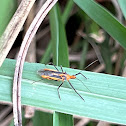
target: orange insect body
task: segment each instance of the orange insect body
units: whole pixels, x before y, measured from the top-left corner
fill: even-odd
[[[60,98],[59,89],[63,84],[63,83],[66,79],[70,85],[75,92],[79,95],[82,100],[84,100],[82,96],[78,93],[70,82],[69,80],[71,79],[75,79],[77,75],[81,74],[83,77],[87,79],[84,75],[80,72],[74,75],[70,75],[65,72],[64,73],[61,65],[61,68],[62,72],[59,71],[55,65],[53,66],[57,69],[56,70],[50,69],[43,69],[38,71],[38,73],[41,77],[45,79],[58,81],[62,81],[62,82],[57,89],[59,98]],[[99,60],[95,60],[95,61],[88,65],[85,69],[92,65],[93,64]],[[87,87],[85,84],[84,86],[89,90],[87,91],[91,92]],[[78,79],[80,81],[83,83],[82,81]]]
[[[42,69],[44,70],[39,70],[38,73],[42,78],[50,80],[62,81],[67,80],[67,81],[71,79],[75,79],[77,77],[74,75],[70,75],[66,73],[57,71],[58,70],[48,69]]]
[[[63,72],[62,66],[61,68],[62,72],[61,72],[54,66],[57,70],[49,69],[43,69],[38,71],[38,73],[41,77],[45,79],[58,81],[62,81],[62,82],[59,86],[57,90],[58,90],[58,95],[60,99],[59,89],[63,84],[63,83],[65,80],[69,82],[70,85],[74,90],[81,98],[83,100],[84,100],[82,96],[78,93],[72,85],[69,80],[71,79],[75,79],[77,77],[75,76],[81,74],[81,75],[87,79],[82,73],[80,73],[80,72],[74,75],[70,75],[65,72]],[[87,87],[86,88],[90,91]]]

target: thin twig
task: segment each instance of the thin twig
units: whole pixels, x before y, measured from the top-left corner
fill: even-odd
[[[15,111],[14,112],[14,117],[18,118],[15,120],[14,121],[15,126],[22,126],[22,122],[21,119],[22,121],[21,112],[21,82],[23,67],[26,55],[30,44],[40,25],[48,13],[58,0],[47,0],[38,13],[31,24],[25,36],[20,49],[16,64],[15,72],[14,77],[13,86],[14,84],[13,91],[13,104],[15,104],[15,106],[13,106]]]
[[[35,35],[30,45],[27,53],[26,60],[28,62],[36,62],[36,37]],[[36,3],[32,8],[27,18],[26,22],[24,26],[24,29],[25,33],[23,34],[25,34],[33,20],[35,16]],[[25,106],[25,112],[24,117],[27,118],[32,118],[34,115],[34,111],[35,113],[34,109],[35,111],[34,107],[29,106]]]

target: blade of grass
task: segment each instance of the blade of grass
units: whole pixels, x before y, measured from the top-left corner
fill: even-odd
[[[123,14],[126,20],[126,1],[124,0],[118,0],[118,2],[122,11]]]
[[[66,23],[68,19],[68,17],[74,4],[72,0],[69,0],[66,6],[62,15],[62,20],[63,24],[67,24]],[[48,63],[49,61],[52,50],[51,49],[51,45],[52,41],[48,46],[44,55],[40,62],[43,63]]]
[[[67,39],[66,38],[65,27],[63,23],[62,23],[60,10],[59,9],[58,4],[51,10],[50,15],[50,20],[51,30],[51,34],[53,45],[53,58],[54,64],[59,65],[67,66],[67,67],[69,66],[68,53]]]
[[[81,56],[80,65],[79,69],[84,69],[85,65],[86,57],[87,52],[89,43],[84,40],[83,43],[83,48]]]
[[[53,119],[53,126],[73,126],[73,120],[72,115],[64,114],[65,113],[54,112]]]
[[[17,1],[15,0],[8,0],[4,1],[6,0],[1,0],[0,3],[0,38],[5,29],[10,20],[14,13],[16,9],[17,5]]]
[[[32,120],[33,120],[33,126],[53,126],[53,118],[52,114],[38,111],[37,112],[36,110],[35,115]]]
[[[50,56],[52,52],[52,42],[50,41],[46,50],[40,62],[40,63],[44,63],[45,64],[49,63],[50,59]]]
[[[66,6],[62,15],[62,20],[63,24],[67,24],[66,23],[68,19],[69,13],[70,13],[72,8],[74,4],[72,0],[69,0]],[[50,43],[47,48],[45,53],[40,62],[42,63],[46,63],[46,65],[49,61],[52,50],[51,47],[51,43],[53,42],[48,42]]]
[[[126,49],[126,41],[125,43],[126,37],[126,28],[121,24],[119,22],[116,18],[105,9],[92,0],[74,0],[75,3],[84,11],[85,11],[85,14],[86,12],[88,16],[89,16],[98,24],[108,32],[114,39],[118,41],[121,46]]]
[[[64,11],[62,15],[62,20],[65,25],[67,21],[70,13],[72,9],[74,4],[73,0],[69,0],[67,3],[67,5],[65,7]]]
[[[108,34],[106,34],[106,38],[104,42],[100,45],[101,49],[101,54],[104,60],[105,66],[106,67],[105,72],[111,74],[113,74],[112,64],[111,59],[112,54],[109,43],[109,39],[110,39]]]
[[[62,65],[68,67],[69,67],[68,53],[68,49],[66,37],[65,28],[64,23],[63,25],[62,20],[59,6],[58,5],[57,3],[53,8],[50,13],[50,20],[51,30],[51,34],[53,45],[53,60],[54,64],[58,66],[58,65]],[[70,121],[71,121],[73,117],[70,115],[59,116],[61,115],[61,114],[57,112],[54,112],[53,121],[54,126],[58,124],[56,123],[59,123],[59,125],[65,126],[67,125],[64,125],[62,121],[64,118],[65,116],[66,122],[69,122],[71,124],[73,123],[68,121]],[[69,119],[70,117],[71,119],[71,120]],[[56,115],[54,114],[57,113]]]
[[[50,14],[50,21],[51,33],[52,43],[53,47],[52,45],[53,51],[53,63],[56,65],[58,65],[58,62],[59,58],[58,60],[59,56],[59,40],[60,42],[59,37],[60,37],[59,34],[59,24],[58,19],[57,6],[55,5],[51,10],[49,16]]]
[[[34,86],[30,80],[39,80],[40,78],[34,73],[41,68],[45,67],[45,65],[43,65],[32,63],[34,64],[25,63],[24,70],[24,75],[23,73],[24,78],[22,82],[22,103],[25,104],[40,107],[42,107],[63,112],[74,114],[82,115],[87,117],[109,121],[124,124],[126,124],[125,119],[125,114],[126,108],[125,110],[126,99],[125,84],[126,78],[125,78],[114,76],[104,74],[100,74],[88,72],[82,72],[90,79],[86,80],[83,80],[84,84],[88,84],[88,88],[94,93],[88,93],[84,92],[84,88],[82,84],[76,80],[73,80],[72,83],[79,92],[85,98],[85,102],[84,102],[70,89],[65,87],[67,87],[66,82],[65,85],[60,89],[61,95],[61,102],[59,99],[57,95],[57,89],[56,82],[50,81],[45,81],[37,83]],[[12,80],[15,62],[12,60],[6,60],[6,62],[5,62],[0,70],[0,78],[1,84],[0,82],[1,87],[0,94],[0,101],[7,101],[11,102],[11,89],[12,83],[11,85]],[[68,72],[69,70],[69,73],[73,74],[78,72],[78,70],[63,68]],[[78,78],[82,80],[82,77],[78,77]],[[49,66],[47,67],[54,68],[50,66]],[[58,81],[57,86],[59,83]]]
[[[126,51],[124,49],[123,54],[123,56],[122,56],[120,65],[123,71],[125,67],[126,54]]]
[[[37,107],[49,109],[64,113],[78,115],[95,119],[100,120],[116,123],[122,124],[126,124],[126,119],[125,121],[126,115],[126,92],[125,87],[126,89],[125,81],[126,83],[126,78],[124,77],[115,76],[106,74],[96,73],[86,71],[82,71],[82,73],[89,79],[84,79],[83,77],[79,76],[78,77],[90,90],[93,93],[88,93],[88,92],[81,82],[75,79],[70,81],[72,84],[85,100],[85,102],[75,93],[74,92],[69,86],[67,82],[64,82],[64,85],[60,88],[61,100],[58,98],[57,89],[57,88],[60,83],[61,82],[57,82],[49,80],[44,80],[31,84],[35,81],[40,80],[40,77],[36,74],[37,70],[45,68],[45,64],[31,63],[25,63],[24,66],[22,85],[22,104],[25,105],[29,105]],[[12,92],[12,84],[13,76],[15,65],[15,60],[6,59],[1,68],[0,69],[0,101],[12,103],[12,98],[11,100]],[[66,72],[72,75],[79,72],[81,70],[77,70],[68,68],[63,68]],[[53,69],[54,67],[48,64],[47,68]]]
[[[53,126],[59,126],[60,125],[59,122],[59,112],[54,112],[53,115]]]
[[[64,66],[69,67],[68,52],[68,47],[67,42],[65,29],[65,25],[63,24],[61,14],[60,9],[57,3],[57,9],[59,24],[60,24],[59,27],[60,43],[59,44],[59,65],[63,65]]]

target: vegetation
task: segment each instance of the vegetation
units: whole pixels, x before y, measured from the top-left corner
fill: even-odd
[[[97,124],[102,126],[104,124],[116,126],[111,123],[122,124],[126,125],[126,106],[126,88],[125,84],[126,80],[125,76],[126,74],[125,62],[126,56],[126,29],[125,25],[126,13],[126,0],[118,0],[117,5],[112,2],[103,0],[99,1],[87,0],[71,0],[67,1],[60,1],[54,6],[36,34],[36,41],[31,46],[26,59],[28,62],[25,62],[23,71],[21,93],[21,101],[23,106],[33,106],[37,110],[31,114],[35,115],[29,119],[24,118],[27,110],[23,109],[23,125],[46,126],[66,126],[79,125],[80,121],[89,118],[87,125],[85,120],[81,125],[94,126]],[[12,103],[12,84],[16,62],[15,58],[22,40],[24,33],[27,29],[27,21],[22,31],[17,38],[7,57],[0,68],[0,101],[6,103],[5,105],[0,105],[1,108],[8,109],[9,104]],[[57,89],[61,83],[60,81],[46,80],[47,79],[41,80],[41,76],[37,75],[37,71],[44,68],[55,69],[54,65],[44,65],[53,62],[61,72],[61,64],[64,71],[71,75],[74,75],[80,71],[86,78],[80,75],[77,75],[77,79],[71,79],[70,81],[77,91],[84,99],[84,101],[76,94],[67,81],[64,82],[63,86],[59,89],[61,101],[58,96]],[[1,14],[0,26],[3,26],[0,30],[0,36],[4,32],[5,26],[8,24],[4,22],[5,18],[9,21],[15,10],[16,4],[14,0],[12,0],[14,8],[9,13]],[[6,122],[6,125],[9,125],[13,126],[12,112],[12,107],[10,111],[2,117],[0,124],[1,125]],[[89,67],[85,71],[85,67],[97,59],[100,60]],[[35,10],[39,7],[39,1],[37,1]],[[28,57],[35,57],[32,61]],[[8,118],[12,121],[5,122]],[[9,4],[3,4],[4,8]],[[38,62],[40,63],[27,63],[29,62]],[[73,115],[75,115],[75,120],[73,120]],[[122,10],[118,11],[119,6]],[[0,50],[4,51],[1,46]],[[8,107],[4,106],[8,103]],[[88,91],[86,87],[88,87]]]

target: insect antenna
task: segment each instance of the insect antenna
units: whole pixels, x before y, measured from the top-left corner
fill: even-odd
[[[84,86],[88,89],[88,91],[92,93],[88,88],[83,82],[84,81],[79,80],[81,79],[75,78],[78,80],[82,82]]]
[[[98,59],[94,61],[84,68],[84,70],[91,66],[93,64],[98,61]]]
[[[94,61],[84,68],[85,69],[86,69],[99,60],[96,60]],[[80,74],[85,78],[87,79],[86,76],[85,76],[81,73],[82,71],[81,69],[81,71],[74,75],[75,76],[79,75]]]
[[[47,64],[49,65],[53,65],[57,71],[59,71],[57,67],[56,68],[56,64],[55,66],[51,61],[50,63]]]
[[[73,89],[80,97],[83,101],[85,101],[83,97],[79,94],[70,82],[69,79],[68,81],[70,85]]]

